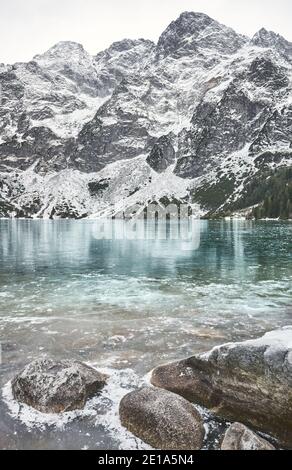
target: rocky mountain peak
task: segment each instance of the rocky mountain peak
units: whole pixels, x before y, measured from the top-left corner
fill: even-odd
[[[66,77],[77,84],[79,89],[85,91],[90,87],[90,94],[96,95],[97,80],[95,67],[93,58],[84,48],[81,44],[69,41],[63,41],[59,42],[43,54],[35,56],[34,60],[41,68],[54,75],[61,75]]]
[[[77,57],[81,58],[88,55],[81,44],[75,42],[69,41],[60,41],[43,54],[37,55],[34,57],[34,61],[38,62],[43,64],[49,62],[54,62],[59,60],[66,61],[70,61],[72,58],[76,60]]]
[[[126,39],[119,41],[115,42],[108,48],[94,56],[95,63],[98,64],[103,61],[107,66],[108,60],[114,59],[120,61],[125,61],[129,57],[136,54],[141,55],[145,54],[146,55],[150,52],[155,48],[155,44],[151,40],[139,39],[135,40],[131,39]]]
[[[252,44],[260,47],[269,48],[275,48],[279,52],[284,55],[292,61],[292,43],[288,41],[280,35],[272,31],[269,31],[264,28],[262,28],[253,36],[252,40]]]
[[[253,36],[252,41],[254,44],[263,47],[269,47],[275,45],[275,44],[280,36],[275,33],[276,32],[266,30],[265,28],[262,28]]]
[[[152,56],[156,46],[152,41],[141,39],[134,40],[130,39],[125,39],[114,43],[108,48],[94,56],[94,65],[99,77],[102,88],[112,93],[117,85],[126,77],[133,74],[134,70],[140,70],[147,62],[149,57]]]
[[[195,52],[201,52],[207,49],[213,50],[227,54],[235,52],[247,42],[247,38],[237,34],[235,31],[221,24],[207,15],[202,13],[190,12],[185,12],[180,15],[178,19],[172,22],[160,37],[157,47],[158,51],[158,56],[166,56],[170,55],[176,57]]]
[[[180,26],[186,27],[190,26],[193,30],[196,29],[196,30],[203,29],[209,25],[213,23],[217,23],[217,21],[213,19],[206,14],[200,12],[186,11],[185,11],[175,20],[170,24],[175,25],[182,25]]]
[[[134,39],[136,40],[130,39],[126,39],[119,41],[115,42],[111,45],[109,49],[112,51],[123,52],[125,52],[137,47],[142,46],[147,47],[154,47],[155,45],[152,41],[143,39],[142,38],[140,39]]]

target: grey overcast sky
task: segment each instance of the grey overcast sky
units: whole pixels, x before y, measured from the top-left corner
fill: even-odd
[[[161,33],[170,22],[178,17],[182,11],[197,11],[205,13],[240,32],[251,36],[262,27],[276,31],[292,42],[292,0],[111,0],[0,0],[0,62],[11,63],[18,61],[29,61],[35,54],[43,52],[59,41],[64,40],[70,40],[82,43],[87,51],[93,54],[107,47],[113,42],[127,37],[132,38],[142,37],[156,41]]]

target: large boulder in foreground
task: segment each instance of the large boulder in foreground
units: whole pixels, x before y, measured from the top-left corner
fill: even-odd
[[[14,398],[18,401],[27,404],[44,413],[59,413],[79,409],[83,409],[88,399],[102,389],[106,382],[107,377],[94,369],[80,362],[69,360],[56,361],[46,358],[34,361],[25,367],[23,371],[16,376],[12,382],[12,390]]]
[[[165,390],[147,387],[127,394],[122,400],[120,404],[120,417],[122,425],[139,438],[154,448],[164,450],[196,450],[202,447],[205,432],[202,420],[199,414],[191,404],[183,398]]]
[[[207,353],[195,356],[179,362],[159,367],[153,371],[151,382],[156,386],[169,390],[210,409],[216,414],[233,421],[238,421],[275,436],[286,446],[292,446],[292,327],[285,328],[268,333],[261,338],[243,342],[225,344],[217,347]]]
[[[266,440],[260,437],[244,425],[240,423],[233,423],[226,432],[221,446],[221,450],[242,450],[246,451],[253,450],[275,450],[275,447]]]

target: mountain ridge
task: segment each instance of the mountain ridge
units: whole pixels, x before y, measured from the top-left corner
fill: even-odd
[[[250,39],[219,23],[203,13],[184,12],[162,32],[157,44],[145,39],[125,39],[114,43],[107,49],[92,56],[78,43],[63,40],[28,62],[0,67],[1,102],[0,115],[0,216],[53,217],[96,217],[104,213],[111,215],[138,205],[142,209],[151,201],[191,201],[194,214],[203,216],[221,214],[245,203],[245,189],[251,181],[270,170],[291,166],[292,156],[292,53],[291,43],[278,34],[261,29]]]

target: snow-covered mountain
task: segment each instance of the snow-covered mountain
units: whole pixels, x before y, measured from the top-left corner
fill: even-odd
[[[243,36],[201,13],[185,12],[163,32],[157,44],[144,39],[120,41],[94,56],[90,56],[79,43],[61,42],[29,62],[0,66],[1,105],[0,110],[0,216],[53,217],[96,217],[102,214],[112,215],[138,205],[142,208],[150,202],[188,201],[199,214],[217,214],[223,211],[245,209],[251,183],[261,178],[266,179],[278,168],[292,166],[292,44],[279,35],[262,29],[251,39]],[[261,202],[255,197],[249,204]]]

